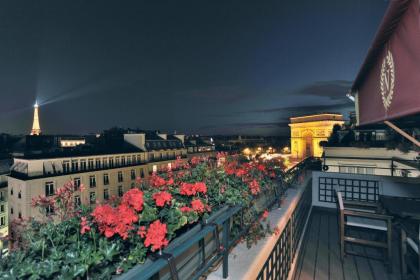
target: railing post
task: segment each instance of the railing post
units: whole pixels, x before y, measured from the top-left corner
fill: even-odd
[[[228,265],[229,245],[229,236],[230,232],[229,228],[230,224],[230,218],[223,223],[223,277],[224,279],[228,278],[228,273],[229,275],[228,269]]]

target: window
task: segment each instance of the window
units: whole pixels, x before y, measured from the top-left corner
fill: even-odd
[[[131,157],[127,156],[127,165],[131,165]]]
[[[70,162],[68,161],[63,161],[63,173],[67,173],[70,172]]]
[[[355,173],[355,168],[350,166],[348,168],[348,173]]]
[[[104,200],[109,200],[109,190],[108,189],[104,189],[104,193],[103,194]]]
[[[154,155],[155,154],[151,153],[149,155],[149,160],[152,161],[154,160]]]
[[[365,174],[365,168],[363,167],[357,167],[357,173],[360,174]]]
[[[114,162],[113,158],[109,158],[109,167],[112,168],[114,167]]]
[[[21,191],[19,191],[18,194],[18,198],[21,199],[22,197]]]
[[[49,216],[47,215],[52,215],[54,212],[54,210],[53,206],[49,205],[46,207],[46,215]]]
[[[137,155],[137,163],[140,163],[141,161],[140,155]]]
[[[125,157],[121,157],[121,163],[124,167],[126,164],[126,158]]]
[[[134,154],[132,157],[132,163],[135,164],[136,162],[136,157]]]
[[[123,175],[122,171],[119,171],[118,174],[118,182],[123,182]]]
[[[123,196],[123,187],[122,186],[118,186],[118,196],[121,197]]]
[[[81,170],[84,171],[86,170],[86,160],[81,160],[80,165]]]
[[[134,169],[132,170],[131,171],[131,180],[135,180],[136,178],[136,174]]]
[[[96,169],[100,169],[101,167],[101,162],[100,158],[97,158],[95,161]]]
[[[103,168],[107,168],[108,166],[108,162],[107,158],[103,158]]]
[[[90,170],[94,169],[94,163],[93,159],[88,159],[88,169]]]
[[[103,176],[103,181],[104,185],[109,185],[109,176],[106,172]]]
[[[76,195],[74,198],[74,203],[75,207],[79,207],[81,204],[81,199],[79,195]]]
[[[46,183],[45,184],[45,196],[50,196],[54,195],[54,183],[52,182],[48,182]]]
[[[14,214],[14,210],[12,206],[10,209],[11,214]]]
[[[79,178],[74,178],[73,183],[75,192],[76,191],[80,189],[81,182],[81,179]]]
[[[116,157],[115,162],[116,166],[120,166],[120,157]]]
[[[96,193],[94,192],[90,192],[89,197],[90,204],[95,204],[96,202]]]
[[[78,171],[78,161],[77,160],[73,160],[72,163],[72,170],[73,172]]]
[[[366,174],[373,175],[374,175],[374,168],[370,167],[366,167]]]
[[[10,193],[12,197],[13,195],[13,188],[11,188]]]
[[[144,171],[145,170],[141,169],[141,178],[144,178],[145,176]]]
[[[20,211],[18,214],[18,218],[21,219],[22,219],[22,215]]]
[[[96,179],[94,175],[93,175],[89,177],[89,183],[90,187],[96,187]]]
[[[5,226],[5,217],[1,217],[0,220],[0,226]]]
[[[5,211],[5,205],[3,204],[1,205],[0,206],[0,213],[6,212]]]
[[[347,172],[347,168],[343,166],[339,166],[339,173],[346,173]]]
[[[0,193],[0,201],[4,201],[5,197],[4,198],[4,193],[2,190]]]

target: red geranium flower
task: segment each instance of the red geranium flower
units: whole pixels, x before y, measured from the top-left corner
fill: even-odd
[[[146,228],[145,226],[141,226],[138,231],[137,233],[141,238],[145,238],[146,234]]]
[[[154,187],[159,188],[163,186],[165,186],[166,182],[165,179],[164,179],[159,176],[155,174],[154,174],[150,177],[149,181],[151,186]]]
[[[166,205],[164,204],[168,204],[169,205],[172,198],[172,195],[169,193],[165,191],[161,191],[161,192],[153,194],[152,198],[155,200],[156,206],[162,207]]]
[[[266,169],[264,165],[260,164],[257,166],[257,168],[258,170],[264,172],[266,171]]]
[[[81,224],[80,222],[81,230],[81,234],[84,234],[92,229],[90,227],[88,224],[87,219],[86,217],[81,217]]]
[[[173,178],[169,178],[166,182],[167,185],[173,185],[174,183],[174,179]]]
[[[201,200],[199,199],[194,199],[193,201],[192,199],[191,205],[192,209],[197,212],[200,213],[206,212],[205,211],[205,207]]]
[[[185,182],[181,183],[180,192],[180,194],[184,195],[191,196],[196,194],[196,190],[195,189],[194,184],[188,183],[183,183]]]
[[[241,177],[247,174],[247,171],[244,169],[237,169],[235,174],[237,177]]]
[[[200,158],[196,157],[192,157],[191,162],[191,164],[196,165],[200,163]]]
[[[168,245],[168,241],[166,238],[167,228],[166,224],[160,222],[160,220],[155,220],[150,226],[147,231],[146,236],[144,243],[146,247],[152,246],[152,251],[158,250]]]
[[[143,196],[143,192],[138,189],[134,188],[135,189],[131,189],[124,194],[122,199],[121,203],[126,204],[132,207],[137,211],[141,211],[143,208],[144,201]]]
[[[205,183],[203,182],[198,182],[196,183],[195,183],[194,187],[197,193],[198,192],[203,193],[205,194],[207,191],[207,187]]]
[[[260,186],[257,180],[254,179],[254,180],[249,183],[249,186],[250,190],[253,195],[257,195],[260,191]]]
[[[270,213],[266,210],[265,210],[262,215],[263,220],[264,219],[268,219],[267,218],[269,214]]]
[[[184,213],[187,213],[193,211],[193,209],[187,206],[184,206],[180,208],[180,211]]]

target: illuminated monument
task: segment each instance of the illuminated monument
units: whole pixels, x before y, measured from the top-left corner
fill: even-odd
[[[36,102],[34,106],[34,113],[33,124],[32,129],[30,135],[39,135],[41,134],[41,130],[39,122],[39,118],[38,111],[39,106],[37,102]]]
[[[340,125],[344,125],[343,116],[340,114],[336,114],[326,113],[324,114],[320,114],[297,117],[290,118],[291,138],[291,156],[296,159],[301,159],[312,156],[321,157],[323,150],[319,143],[327,140],[336,124]]]

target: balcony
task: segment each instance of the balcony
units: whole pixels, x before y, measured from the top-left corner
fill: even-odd
[[[347,255],[342,262],[340,258],[338,219],[337,214],[333,211],[318,208],[313,210],[303,241],[299,260],[297,263],[293,279],[295,280],[318,279],[332,279],[336,280],[347,279],[401,279],[398,240],[397,233],[393,239],[394,249],[393,247],[392,273],[389,272],[383,262],[372,258],[368,258],[361,256],[357,256]],[[362,255],[374,256],[379,258],[382,253],[378,250],[352,244],[350,249]],[[365,235],[370,233],[361,233]]]

